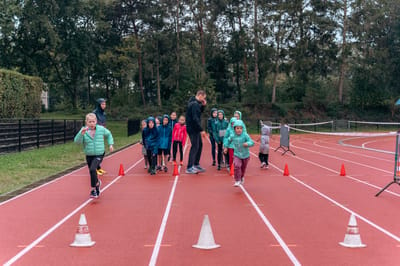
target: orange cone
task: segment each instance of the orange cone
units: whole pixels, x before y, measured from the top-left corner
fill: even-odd
[[[340,176],[346,176],[346,172],[345,169],[344,164],[341,165]]]
[[[176,176],[179,175],[177,163],[174,161],[174,168],[172,176]]]
[[[123,166],[124,165],[120,164],[119,172],[119,176],[124,176],[125,175]]]
[[[289,171],[288,166],[286,163],[285,166],[283,174],[285,176],[289,176]]]
[[[232,176],[233,178],[234,174],[234,165],[232,162],[230,169],[230,176]]]

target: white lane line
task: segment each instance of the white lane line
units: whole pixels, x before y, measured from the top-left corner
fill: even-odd
[[[166,208],[163,217],[157,237],[149,264],[151,266],[155,266],[156,264],[160,249],[168,220],[175,192],[181,171],[182,169],[180,165],[178,168],[178,175],[176,175],[174,181],[170,194]],[[186,144],[189,142],[186,142],[183,154],[185,154],[186,149],[188,145]]]
[[[39,237],[26,247],[22,250],[16,255],[8,261],[2,265],[7,266],[11,265],[14,263],[42,241],[64,223],[79,211],[93,201],[93,199],[88,199],[87,201],[82,204],[62,219],[59,222],[49,229]],[[106,191],[109,187],[119,180],[123,176],[117,176],[115,179],[102,189],[102,191]],[[130,171],[133,168],[140,163],[143,159],[142,157],[140,160],[135,163],[135,164],[128,168],[126,172]]]
[[[262,212],[249,194],[241,184],[240,187],[254,208],[262,220],[268,228],[280,245],[291,261],[292,261],[293,265],[299,266],[301,264],[297,259],[295,256],[291,251],[288,246],[283,240],[273,226]]]
[[[360,219],[371,226],[393,239],[399,242],[400,242],[400,237],[392,233],[376,224],[364,217],[349,208],[346,207],[333,199],[326,195],[309,185],[296,178],[292,175],[289,175],[290,178],[317,194],[323,198],[327,200],[351,214],[353,214]],[[271,163],[270,163],[274,168],[283,173],[284,172],[275,165]],[[254,156],[257,157],[253,152],[250,153]],[[292,157],[296,157],[298,156],[294,156]],[[328,168],[322,167],[326,169]]]
[[[46,186],[58,181],[68,176],[72,175],[76,172],[81,170],[87,167],[85,163],[85,166],[83,166],[71,172],[57,178],[51,181],[45,183],[28,191],[25,192],[14,197],[2,202],[0,202],[0,206],[15,200],[19,198],[27,195]],[[110,158],[127,149],[123,149],[123,150],[118,151],[109,155],[106,157],[104,158]],[[136,144],[131,145],[131,147],[138,145],[138,143],[134,143]],[[3,196],[7,195],[8,194],[3,194]]]

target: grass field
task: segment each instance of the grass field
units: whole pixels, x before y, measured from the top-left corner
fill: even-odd
[[[56,145],[22,152],[3,155],[0,156],[0,195],[4,195],[20,189],[59,173],[82,164],[86,161],[81,146],[70,141],[69,143]],[[113,134],[115,143],[114,146],[115,149],[120,149],[139,140],[140,134],[127,137],[127,123],[124,121],[108,121],[107,126]],[[50,116],[46,116],[42,118],[58,119],[67,117]],[[81,118],[82,116],[68,117],[68,119]]]

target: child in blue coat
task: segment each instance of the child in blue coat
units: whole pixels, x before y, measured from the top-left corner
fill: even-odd
[[[148,170],[151,175],[157,174],[156,173],[156,167],[158,150],[159,142],[159,134],[157,129],[155,125],[155,118],[150,116],[147,120],[147,126],[142,132],[142,142],[144,146],[146,149],[146,153],[148,158],[149,166],[150,166]]]
[[[166,173],[168,170],[167,165],[166,167],[167,158],[170,154],[171,145],[172,139],[172,129],[170,126],[169,116],[165,114],[162,118],[162,123],[159,127],[158,125],[159,143],[158,154],[159,164],[157,168],[157,170],[164,170]]]

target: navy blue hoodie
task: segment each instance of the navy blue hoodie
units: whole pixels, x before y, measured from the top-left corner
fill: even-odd
[[[146,150],[151,150],[153,154],[157,154],[158,153],[159,139],[159,134],[155,124],[155,118],[150,116],[147,120],[147,127],[143,129],[142,134],[142,142]],[[153,121],[154,125],[154,127],[153,128],[149,128],[149,121]]]
[[[186,125],[187,131],[189,134],[203,131],[203,129],[201,125],[201,114],[204,109],[204,107],[201,102],[197,100],[193,95],[189,100],[186,115]]]

